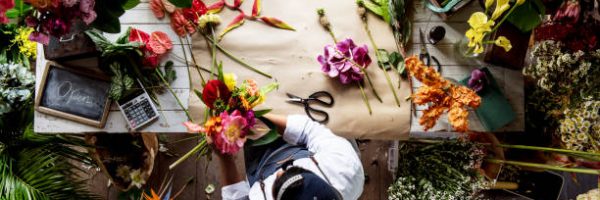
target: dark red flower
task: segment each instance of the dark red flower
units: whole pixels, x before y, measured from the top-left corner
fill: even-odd
[[[205,4],[200,0],[193,0],[192,2],[192,6],[189,8],[185,8],[182,10],[185,18],[192,21],[197,24],[199,17],[207,13],[207,8]]]
[[[202,95],[202,99],[207,106],[211,109],[214,109],[215,105],[213,104],[218,100],[220,100],[224,102],[228,102],[228,101],[231,96],[231,91],[229,91],[226,85],[222,82],[218,80],[209,80],[204,87]]]

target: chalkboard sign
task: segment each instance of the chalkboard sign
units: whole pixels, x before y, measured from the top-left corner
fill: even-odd
[[[48,62],[42,80],[40,88],[35,104],[36,110],[40,112],[76,121],[81,123],[103,128],[110,110],[110,102],[109,98],[110,82],[102,78],[90,76],[87,74],[69,69],[52,62]]]

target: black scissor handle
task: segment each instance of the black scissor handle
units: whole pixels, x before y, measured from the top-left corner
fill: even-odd
[[[325,91],[319,91],[314,93],[309,96],[309,99],[312,100],[316,101],[324,105],[328,106],[332,106],[334,103],[334,99],[331,94]]]
[[[321,110],[315,109],[307,105],[306,107],[305,105],[305,110],[307,114],[310,119],[316,122],[322,123],[326,123],[328,121],[329,117],[329,116],[326,112]],[[324,118],[322,119],[317,119],[313,116],[313,112],[319,115],[324,116]]]

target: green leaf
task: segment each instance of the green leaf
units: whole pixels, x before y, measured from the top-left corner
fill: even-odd
[[[545,12],[545,6],[538,0],[530,0],[515,8],[515,10],[508,16],[507,21],[514,25],[516,27],[523,33],[529,32],[542,23],[543,16]]]
[[[370,11],[380,17],[384,19],[384,21],[389,22],[390,20],[390,15],[388,9],[388,0],[375,0],[377,1],[369,0],[365,0],[364,3],[365,7]]]
[[[265,109],[261,110],[258,110],[254,111],[254,114],[256,118],[258,118],[262,117],[266,114],[272,111],[272,109]]]
[[[140,2],[140,0],[127,0],[122,6],[123,9],[125,10],[129,10],[133,8],[139,4]]]
[[[120,23],[119,18],[125,11],[120,3],[116,3],[111,1],[97,1],[95,6],[95,10],[97,14],[97,17],[92,24],[92,26],[104,32],[113,33],[120,33]]]
[[[389,64],[390,62],[390,55],[387,50],[383,49],[378,49],[379,56],[378,63],[379,67],[384,69],[385,70],[389,70],[390,68]]]
[[[170,2],[174,5],[180,8],[187,8],[191,7],[192,3],[192,0],[169,0],[169,2]]]
[[[258,119],[264,122],[271,130],[266,134],[262,137],[256,140],[249,140],[251,141],[250,145],[253,146],[261,146],[269,144],[273,142],[278,138],[280,137],[278,133],[277,132],[276,126],[270,121],[262,117],[258,118]]]
[[[121,35],[119,37],[115,42],[118,44],[125,44],[129,43],[129,38],[131,30],[131,27],[128,27],[126,31]]]

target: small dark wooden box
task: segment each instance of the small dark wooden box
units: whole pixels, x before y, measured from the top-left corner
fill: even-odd
[[[59,38],[51,36],[50,39],[49,44],[44,46],[44,55],[47,60],[52,60],[60,62],[73,60],[84,59],[97,58],[100,54],[96,47],[95,43],[85,33],[87,26],[82,22],[76,22],[71,28],[70,33],[63,36]]]

